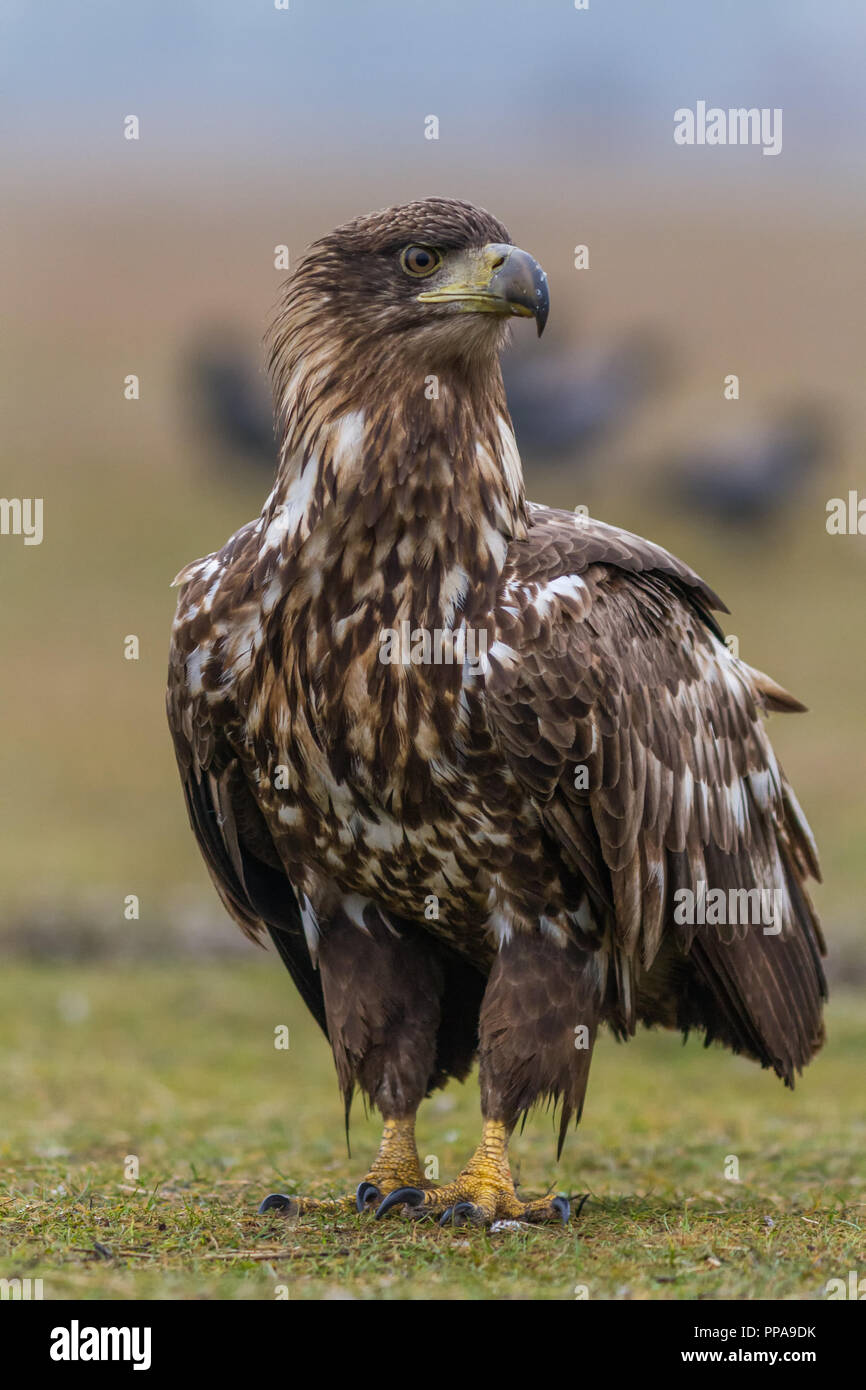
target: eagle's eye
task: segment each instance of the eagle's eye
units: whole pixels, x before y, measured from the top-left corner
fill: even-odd
[[[406,247],[401,255],[401,266],[406,273],[414,277],[421,278],[428,276],[434,272],[442,263],[442,258],[439,252],[431,248],[417,245]]]

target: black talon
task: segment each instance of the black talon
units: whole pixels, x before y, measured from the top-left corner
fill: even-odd
[[[569,1199],[564,1196],[558,1196],[552,1199],[551,1204],[552,1208],[560,1215],[562,1224],[567,1226],[571,1213],[571,1205]]]
[[[454,1205],[452,1219],[454,1225],[460,1225],[465,1223],[460,1218],[466,1217],[467,1224],[478,1224],[481,1218],[481,1213],[479,1208],[474,1204],[465,1200]]]
[[[412,1208],[416,1208],[422,1205],[424,1201],[424,1192],[418,1188],[410,1187],[404,1187],[396,1190],[387,1195],[376,1209],[375,1218],[379,1221],[389,1210],[398,1205],[406,1205]]]
[[[356,1205],[358,1212],[363,1214],[371,1205],[381,1197],[380,1189],[374,1184],[368,1181],[364,1180],[359,1185],[356,1192]]]
[[[258,1209],[258,1214],[263,1214],[272,1209],[284,1211],[291,1211],[294,1201],[294,1199],[284,1194],[276,1193],[272,1193],[263,1200]]]
[[[581,1196],[575,1214],[575,1218],[579,1217],[585,1204],[589,1197],[590,1193],[586,1193]]]
[[[452,1219],[454,1210],[453,1206],[449,1206],[442,1214],[439,1220],[438,1224],[440,1227],[444,1227],[450,1223]]]

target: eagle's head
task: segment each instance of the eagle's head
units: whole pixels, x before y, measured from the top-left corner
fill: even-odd
[[[504,226],[490,214],[461,201],[431,198],[359,217],[312,244],[285,283],[281,307],[270,338],[278,408],[285,419],[300,394],[308,398],[323,388],[350,401],[350,384],[358,395],[377,390],[377,380],[421,380],[440,371],[459,370],[471,375],[488,373],[505,341],[511,316],[534,317],[540,335],[550,309],[546,274],[531,255],[513,245]]]

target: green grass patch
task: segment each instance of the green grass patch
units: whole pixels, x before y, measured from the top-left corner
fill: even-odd
[[[351,1190],[363,1174],[379,1137],[376,1122],[356,1105],[349,1158],[330,1052],[273,956],[197,967],[9,967],[0,981],[0,1042],[5,1060],[0,1088],[0,1277],[42,1278],[45,1298],[276,1298],[425,1298],[572,1299],[581,1285],[591,1298],[679,1299],[822,1298],[826,1282],[863,1266],[865,1118],[861,1091],[866,1009],[851,998],[837,1002],[830,1013],[830,1043],[792,1094],[749,1062],[671,1035],[643,1033],[626,1047],[604,1037],[597,1048],[584,1120],[556,1165],[552,1117],[536,1115],[513,1145],[514,1169],[527,1195],[556,1190],[592,1194],[577,1224],[497,1234],[389,1219],[303,1217],[293,1225],[276,1215],[256,1216],[260,1196],[274,1189],[322,1195]],[[436,1158],[443,1179],[454,1175],[473,1148],[479,1128],[475,1079],[433,1097],[420,1111],[419,1151]],[[274,1030],[284,1024],[291,1030],[289,1050],[274,1048]],[[724,1177],[731,1155],[739,1161],[739,1182]]]

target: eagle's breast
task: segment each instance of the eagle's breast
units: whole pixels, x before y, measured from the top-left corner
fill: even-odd
[[[485,693],[488,654],[498,649],[497,600],[511,542],[525,532],[525,514],[513,435],[501,410],[472,411],[444,385],[439,399],[419,421],[401,419],[385,401],[379,415],[354,411],[335,419],[296,460],[286,460],[261,517],[195,571],[183,595],[178,621],[187,653],[187,679],[214,711],[224,708],[229,735],[280,859],[299,891],[315,904],[332,885],[375,902],[394,914],[424,921],[431,901],[440,915],[433,929],[471,948],[469,938],[489,944],[521,916],[519,899],[531,900],[529,921],[557,894],[556,870],[545,851],[538,814],[497,745],[489,726]]]

